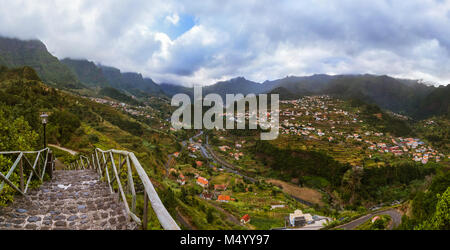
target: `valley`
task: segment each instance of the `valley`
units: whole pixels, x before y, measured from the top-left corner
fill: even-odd
[[[280,94],[280,126],[278,139],[262,142],[258,130],[188,130],[171,128],[170,117],[175,108],[170,105],[170,98],[177,93],[192,94],[192,89],[176,85],[156,83],[138,73],[128,72],[84,60],[66,59],[60,60],[50,54],[42,42],[0,38],[0,151],[35,150],[42,148],[43,130],[39,115],[44,112],[48,114],[47,141],[58,161],[58,166],[69,165],[77,160],[76,155],[89,155],[94,148],[126,150],[135,153],[155,187],[166,208],[182,229],[216,230],[257,229],[293,229],[292,224],[299,228],[331,229],[364,227],[365,222],[382,210],[395,211],[389,229],[449,228],[447,224],[434,226],[436,212],[445,202],[444,195],[450,185],[450,167],[448,93],[449,87],[431,87],[415,81],[375,75],[316,75],[301,77],[291,77],[259,83],[239,77],[205,87],[205,93],[229,94],[267,93]],[[7,206],[14,198],[14,189],[4,189],[0,195],[0,205]],[[5,174],[13,159],[0,154],[1,172]],[[148,217],[148,229],[162,229],[155,215],[150,213]],[[290,221],[289,216],[301,213],[310,219],[300,225]],[[142,187],[138,186],[137,210],[142,214],[144,201]],[[354,225],[354,219],[365,221]]]

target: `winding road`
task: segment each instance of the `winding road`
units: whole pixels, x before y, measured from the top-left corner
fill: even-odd
[[[400,213],[395,209],[391,209],[387,210],[371,213],[354,220],[346,224],[335,227],[338,228],[348,230],[352,230],[356,228],[358,226],[362,224],[371,218],[375,215],[388,215],[392,218],[392,222],[390,225],[389,229],[392,230],[393,228],[398,226],[401,222],[402,214]]]

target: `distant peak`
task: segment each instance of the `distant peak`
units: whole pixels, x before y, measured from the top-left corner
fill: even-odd
[[[231,81],[238,81],[247,80],[247,79],[241,76],[236,77],[229,80]]]
[[[12,38],[0,36],[0,39],[8,45],[9,45],[10,50],[12,48],[17,48],[17,46],[24,48],[30,49],[34,49],[47,51],[46,45],[41,41],[37,39],[21,40],[22,39]]]

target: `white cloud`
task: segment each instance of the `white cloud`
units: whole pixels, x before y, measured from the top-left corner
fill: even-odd
[[[173,15],[166,16],[166,19],[165,20],[173,24],[173,25],[177,25],[180,19],[178,15],[179,14],[174,13]]]
[[[84,58],[127,71],[137,71],[160,82],[171,82],[189,85],[196,83],[207,84],[230,77],[243,76],[251,80],[260,81],[292,75],[307,75],[317,73],[366,73],[385,74],[410,78],[419,78],[444,84],[450,83],[450,10],[450,1],[419,0],[401,1],[362,1],[346,0],[337,2],[308,0],[304,1],[228,1],[224,2],[208,1],[138,0],[134,1],[108,0],[89,1],[85,0],[63,1],[54,0],[42,1],[14,1],[0,0],[0,34],[24,39],[35,38],[41,39],[52,53],[61,58],[66,57]],[[193,17],[195,25],[173,40],[159,28],[167,22],[174,26],[183,28],[179,18],[187,15]]]

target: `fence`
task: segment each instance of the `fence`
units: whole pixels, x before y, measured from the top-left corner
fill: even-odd
[[[0,152],[0,155],[6,155],[11,156],[18,155],[16,159],[6,175],[0,172],[0,180],[2,181],[0,185],[0,193],[4,188],[5,183],[13,188],[14,190],[23,195],[27,193],[30,183],[33,177],[38,178],[41,184],[43,180],[46,172],[46,169],[49,174],[51,178],[54,166],[53,156],[51,150],[48,148],[46,148],[38,151],[20,151]],[[10,179],[12,175],[15,171],[19,171],[19,186],[13,183]],[[33,165],[28,157],[35,154]],[[26,173],[26,169],[30,170],[29,171],[28,178]],[[26,186],[25,181],[26,177],[27,179]]]
[[[104,151],[97,148],[90,157],[82,156],[75,162],[68,166],[72,169],[94,169],[107,183],[111,192],[114,193],[113,186],[116,182],[119,194],[125,206],[127,214],[138,224],[145,230],[147,226],[148,200],[149,201],[162,227],[166,230],[178,230],[180,229],[161,201],[154,187],[145,171],[136,157],[132,152],[111,149]],[[144,187],[144,202],[143,217],[142,222],[136,214],[136,193],[133,172],[137,174]],[[126,170],[127,193],[131,194],[131,208],[128,203],[126,195],[120,178],[121,170]]]

